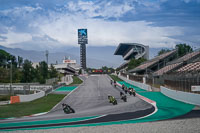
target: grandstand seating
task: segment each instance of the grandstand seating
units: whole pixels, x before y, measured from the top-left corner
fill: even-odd
[[[179,58],[176,60],[169,63],[170,64],[174,64],[175,63],[187,61],[191,59],[196,56],[200,56],[200,51],[195,51],[191,53],[189,53],[185,55],[180,58]]]
[[[196,62],[194,63],[190,63],[183,67],[182,67],[175,72],[189,72],[196,71],[200,71],[200,62]]]
[[[168,52],[156,57],[155,58],[145,62],[137,67],[129,71],[130,72],[138,71],[139,70],[143,70],[151,66],[152,66],[157,63],[161,60],[163,60],[169,56],[175,53],[176,51],[177,50],[173,50],[169,52]]]
[[[168,72],[172,70],[178,66],[182,64],[183,63],[176,63],[174,64],[168,65],[159,70],[154,73],[154,75],[158,76],[163,75],[163,74]]]
[[[194,51],[196,52],[189,53],[185,55],[180,58],[179,58],[176,60],[172,61],[166,64],[168,65],[159,70],[155,72],[154,73],[155,76],[159,76],[171,71],[175,69],[176,69],[182,65],[183,65],[183,62],[187,62],[191,60],[193,58],[200,55],[200,51]],[[191,66],[189,65],[186,67],[188,68]]]

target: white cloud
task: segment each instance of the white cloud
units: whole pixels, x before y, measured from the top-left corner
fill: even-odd
[[[8,39],[3,40],[5,41],[0,42],[0,45],[9,46],[11,45],[9,44],[16,43],[21,43],[27,41],[32,40],[32,36],[30,34],[24,33],[16,33],[10,30],[7,34],[1,34],[7,38]]]
[[[133,10],[134,8],[134,6],[129,4],[129,2],[125,2],[122,4],[114,4],[117,2],[113,1],[112,2],[102,1],[101,3],[97,4],[95,2],[91,1],[83,1],[79,0],[78,2],[69,2],[67,6],[65,7],[69,10],[75,12],[80,12],[88,17],[95,17],[99,16],[107,18],[112,17],[116,17],[116,18],[120,17],[129,11]]]
[[[130,3],[138,0],[128,0],[119,4],[115,4],[114,0],[109,2],[105,1],[101,1],[98,5],[93,1],[89,1],[87,2],[79,0],[77,3],[71,1],[64,7],[70,11],[68,12],[57,12],[53,10],[48,10],[46,14],[37,14],[34,20],[28,20],[28,28],[37,30],[33,32],[28,33],[24,32],[17,33],[14,29],[10,28],[8,34],[1,34],[7,38],[0,42],[0,45],[7,45],[16,43],[27,42],[37,42],[42,44],[41,48],[45,48],[52,47],[56,47],[66,45],[78,46],[77,41],[77,29],[82,28],[88,28],[88,33],[89,45],[97,46],[108,45],[117,45],[123,42],[134,42],[141,43],[147,45],[151,47],[173,47],[177,43],[182,41],[178,39],[174,39],[174,36],[184,36],[184,29],[180,27],[172,26],[164,27],[152,26],[153,23],[145,21],[132,21],[128,22],[120,21],[109,21],[105,18],[113,17],[118,18],[122,16],[126,13],[130,11],[134,12],[135,7]],[[17,8],[11,9],[4,11],[4,14],[12,14],[11,12],[14,11],[13,14],[15,17],[23,20],[30,19],[31,13],[26,17],[21,18],[22,14],[28,12],[33,12],[39,10],[43,10],[38,4],[35,8],[26,6],[21,8]],[[159,0],[156,4],[152,4],[148,2],[141,1],[140,3],[148,7],[156,7],[156,9],[159,9]],[[94,19],[95,16],[101,16],[105,19]],[[31,48],[36,46],[30,45]]]
[[[9,9],[1,11],[0,12],[1,13],[3,13],[5,15],[9,15],[10,14],[18,16],[22,16],[21,17],[25,14],[29,13],[39,10],[43,9],[38,5],[37,6],[37,7],[26,6],[20,7],[16,7],[13,9]]]
[[[88,28],[88,33],[89,45],[95,45],[99,46],[104,45],[117,45],[122,42],[136,42],[148,45],[152,47],[171,47],[180,41],[169,37],[173,36],[183,35],[183,29],[179,27],[155,27],[151,26],[152,23],[144,21],[134,21],[130,22],[116,21],[108,21],[101,19],[96,19],[86,18],[80,14],[75,16],[69,15],[64,14],[59,16],[54,14],[56,19],[51,19],[51,21],[47,20],[42,23],[35,23],[35,25],[41,29],[41,33],[47,35],[52,38],[62,43],[62,44],[71,45],[77,46],[77,28]]]
[[[194,1],[200,3],[200,0],[181,0],[184,1],[186,3],[188,3]]]

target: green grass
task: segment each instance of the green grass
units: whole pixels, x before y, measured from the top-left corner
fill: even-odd
[[[116,76],[114,75],[109,75],[113,80],[118,81],[124,81],[122,80]]]
[[[0,101],[6,101],[10,100],[10,95],[0,95]]]
[[[65,95],[61,94],[50,94],[41,98],[30,102],[20,103],[5,105],[0,106],[0,118],[4,118],[15,117],[25,116],[34,114],[44,112],[46,112],[53,108],[53,107],[65,97]]]
[[[73,81],[70,85],[69,83],[69,86],[81,84],[83,81],[76,76],[73,76]]]

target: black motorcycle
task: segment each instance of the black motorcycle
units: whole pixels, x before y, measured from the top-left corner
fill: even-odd
[[[126,95],[125,95],[121,92],[120,91],[120,96],[123,101],[126,102],[127,102],[127,98]]]
[[[75,110],[68,105],[63,103],[63,105],[62,103],[63,110],[66,114],[75,113]]]

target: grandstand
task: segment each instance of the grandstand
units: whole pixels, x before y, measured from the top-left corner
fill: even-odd
[[[128,71],[131,73],[135,73],[141,75],[142,75],[154,72],[167,65],[165,64],[167,63],[174,59],[175,57],[176,59],[177,51],[175,50],[171,50],[173,51],[170,51],[154,58],[143,63],[137,67],[131,70]]]
[[[168,63],[167,64],[166,66],[159,70],[153,73],[154,76],[160,76],[167,73],[172,72],[182,67],[192,61],[198,58],[199,56],[200,58],[200,51],[195,51],[190,53],[189,53],[180,58],[179,58]],[[183,70],[185,69],[180,69],[180,71]],[[189,64],[188,68],[190,66]],[[192,68],[191,69],[192,71]]]
[[[130,59],[135,58],[133,59],[138,59],[142,57],[148,60],[149,58],[149,46],[141,45],[143,44],[133,43],[120,43],[115,52],[114,55],[121,55],[125,61],[125,63],[124,63],[118,67],[121,71],[121,69],[126,69],[126,67],[127,67],[130,60]]]
[[[185,72],[183,73],[190,72],[199,72],[200,70],[200,62],[193,62],[195,63],[190,63],[185,66],[180,68],[177,70],[175,71],[180,73]]]
[[[181,91],[185,92],[194,93],[200,94],[200,92],[196,90],[194,91],[195,86],[200,86],[200,49],[196,50],[193,52],[188,53],[181,57],[178,57],[178,52],[175,48],[175,50],[170,51],[154,58],[143,63],[137,67],[127,72],[121,71],[120,75],[134,81],[147,84],[151,86],[159,88],[160,86],[164,86],[173,90]]]

